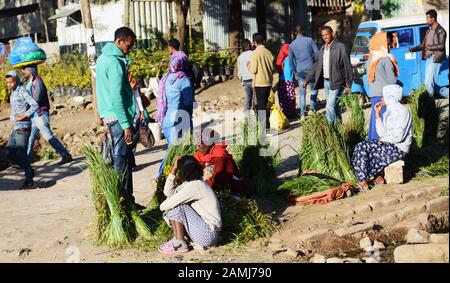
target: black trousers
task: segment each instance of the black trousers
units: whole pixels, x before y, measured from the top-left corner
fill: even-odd
[[[271,87],[255,87],[256,101],[255,109],[260,125],[265,125],[266,129],[270,128],[269,121],[269,115],[270,111],[267,111],[267,106],[268,100],[270,93]],[[264,113],[262,112],[260,111],[264,111]]]

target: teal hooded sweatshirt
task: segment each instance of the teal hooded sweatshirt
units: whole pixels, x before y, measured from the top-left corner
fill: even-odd
[[[102,49],[102,53],[97,61],[96,70],[96,92],[97,106],[100,118],[116,118],[123,129],[129,128],[133,123],[136,107],[135,102],[130,84],[128,80],[127,69],[128,61],[125,55],[114,43],[107,43]]]

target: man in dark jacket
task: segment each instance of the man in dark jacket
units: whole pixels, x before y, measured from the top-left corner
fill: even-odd
[[[448,97],[449,93],[448,87],[442,88],[437,85],[438,76],[442,63],[446,58],[445,50],[446,36],[446,32],[442,26],[437,21],[437,12],[433,9],[426,12],[426,22],[430,27],[426,33],[422,43],[418,46],[409,49],[410,52],[422,51],[422,60],[426,60],[425,84],[430,95],[432,96],[437,93],[444,97]]]
[[[349,56],[347,52],[344,44],[334,39],[333,29],[329,26],[325,26],[321,28],[321,36],[325,43],[320,50],[317,62],[303,82],[301,87],[305,88],[308,83],[314,79],[316,89],[322,88],[323,86],[327,102],[326,105],[326,116],[329,123],[333,125],[336,123],[336,117],[340,118],[340,111],[337,102],[338,98],[344,89],[346,93],[349,93],[352,80],[352,69]]]

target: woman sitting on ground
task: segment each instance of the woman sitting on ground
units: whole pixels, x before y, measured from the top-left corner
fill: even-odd
[[[402,159],[409,151],[412,140],[412,120],[410,112],[407,108],[400,103],[402,96],[402,88],[397,85],[388,85],[383,88],[383,99],[375,106],[376,122],[376,129],[379,136],[379,140],[370,140],[364,141],[356,145],[352,159],[352,163],[358,180],[361,191],[367,191],[369,188],[368,180],[373,177],[375,185],[384,184],[385,181],[381,174],[384,168],[390,164]],[[382,106],[386,106],[386,110],[382,118],[379,117]]]
[[[177,159],[171,173],[167,178],[164,189],[164,194],[168,197],[165,201],[161,203],[160,208],[164,213],[164,218],[173,231],[174,238],[159,247],[160,252],[166,254],[186,253],[189,249],[184,237],[187,234],[193,244],[204,248],[212,246],[218,242],[219,234],[222,224],[220,210],[220,205],[215,193],[203,179],[203,169],[195,158],[191,156],[184,156]]]
[[[205,172],[205,180],[214,191],[219,192],[228,189],[234,194],[241,196],[247,196],[247,192],[244,184],[241,178],[239,170],[231,154],[227,150],[227,146],[226,142],[215,143],[215,141],[220,140],[219,134],[215,131],[211,130],[209,135],[205,132],[210,130],[206,129],[202,132],[201,143],[197,148],[194,156],[203,168],[207,168],[208,176]]]

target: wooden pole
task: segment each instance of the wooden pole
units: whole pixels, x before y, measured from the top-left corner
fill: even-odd
[[[130,0],[124,0],[124,10],[123,21],[123,25],[128,27],[129,25],[129,12],[130,4]]]
[[[192,22],[190,9],[188,10],[189,26],[189,44],[190,52],[194,52],[192,50],[193,46],[192,37]]]
[[[80,0],[80,5],[84,23],[86,35],[86,48],[89,62],[89,66],[91,71],[92,91],[93,99],[93,107],[95,112],[98,118],[96,98],[96,77],[95,73],[97,54],[96,56],[96,51],[94,33],[91,12],[89,0]]]

